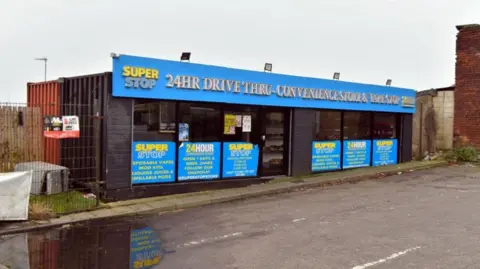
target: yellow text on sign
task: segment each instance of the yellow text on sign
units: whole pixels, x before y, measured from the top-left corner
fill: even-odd
[[[149,151],[168,151],[168,145],[166,144],[136,144],[135,149],[136,152]]]
[[[391,146],[393,145],[393,141],[377,141],[376,144],[378,146]]]
[[[151,68],[136,67],[130,66],[124,66],[122,72],[123,70],[122,75],[125,77],[139,77],[137,78],[143,77],[149,79],[159,79],[159,71],[155,69]]]
[[[229,150],[251,150],[253,149],[253,145],[251,144],[230,144],[229,146]]]
[[[150,267],[159,264],[161,259],[160,257],[156,257],[152,259],[146,259],[134,262],[134,267],[135,269],[148,268],[152,268]]]
[[[332,143],[329,142],[325,143],[315,143],[314,146],[315,149],[322,149],[327,148],[331,149],[335,148],[335,143]]]
[[[348,145],[348,149],[366,149],[366,142],[362,141],[357,141],[353,142],[348,142],[347,147]]]

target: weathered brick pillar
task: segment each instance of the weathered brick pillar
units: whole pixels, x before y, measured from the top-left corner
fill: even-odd
[[[454,139],[459,140],[466,140],[480,149],[480,24],[467,25],[457,26],[459,31],[457,35],[456,54],[456,84],[454,94]]]

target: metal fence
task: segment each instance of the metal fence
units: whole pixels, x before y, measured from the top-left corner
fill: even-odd
[[[101,172],[100,151],[100,126],[94,105],[69,104],[57,105],[59,104],[30,105],[19,103],[0,103],[0,172],[27,171],[33,171],[30,204],[30,215],[31,219],[48,217],[92,209],[100,205],[99,185]],[[59,109],[52,110],[51,106],[55,106]],[[77,133],[75,127],[79,128]]]

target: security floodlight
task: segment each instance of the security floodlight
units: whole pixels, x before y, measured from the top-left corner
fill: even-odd
[[[265,63],[264,70],[266,72],[272,72],[273,66],[271,63]]]
[[[181,55],[181,59],[179,60],[184,61],[190,62],[188,61],[190,61],[191,53],[189,52],[183,52]]]
[[[121,56],[119,54],[115,53],[110,53],[111,58],[118,58]]]
[[[339,72],[335,72],[333,76],[334,81],[335,80],[339,80],[340,76],[340,73]]]
[[[391,78],[390,80],[389,78],[386,82],[386,86],[391,86],[392,82]]]

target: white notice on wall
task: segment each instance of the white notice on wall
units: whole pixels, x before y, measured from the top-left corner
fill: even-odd
[[[243,116],[243,122],[242,131],[245,132],[251,132],[251,117],[250,115],[247,115]]]

